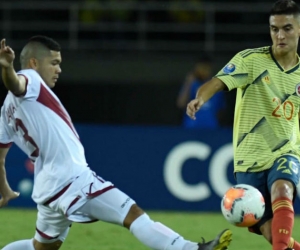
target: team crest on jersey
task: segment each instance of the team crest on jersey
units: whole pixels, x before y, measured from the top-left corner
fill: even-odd
[[[229,74],[235,71],[236,67],[233,63],[230,63],[226,65],[223,70],[224,73]]]
[[[300,83],[298,83],[295,88],[295,91],[298,97],[299,96],[300,98]]]

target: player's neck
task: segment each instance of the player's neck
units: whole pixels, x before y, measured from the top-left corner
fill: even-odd
[[[284,54],[280,54],[276,53],[276,49],[275,51],[273,47],[272,49],[273,55],[279,65],[285,70],[291,69],[292,68],[299,62],[299,58],[296,52],[291,52]]]

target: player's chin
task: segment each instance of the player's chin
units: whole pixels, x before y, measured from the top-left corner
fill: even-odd
[[[286,44],[278,44],[277,46],[277,50],[282,51],[289,51],[290,49],[290,47]]]
[[[277,50],[277,54],[280,55],[284,55],[288,53],[289,52],[289,48],[285,47],[278,47]]]
[[[51,89],[52,88],[55,87],[57,79],[56,81],[56,79],[51,81],[50,81],[48,85]]]
[[[46,84],[49,88],[53,88],[55,85],[55,83],[51,82],[46,82]]]

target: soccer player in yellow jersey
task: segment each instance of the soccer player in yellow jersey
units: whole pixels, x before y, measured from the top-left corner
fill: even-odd
[[[203,105],[209,99],[219,91],[237,89],[234,123],[233,143],[234,151],[234,170],[237,183],[249,184],[259,189],[264,196],[266,203],[265,217],[248,231],[263,235],[272,245],[274,250],[300,250],[300,244],[292,239],[292,233],[294,218],[293,200],[296,194],[296,186],[299,182],[300,150],[299,118],[300,98],[300,64],[297,50],[300,33],[300,9],[293,0],[279,0],[272,7],[269,18],[272,46],[245,50],[236,54],[224,68],[212,79],[199,88],[195,99],[190,102],[187,107],[187,114],[195,120],[195,114]]]

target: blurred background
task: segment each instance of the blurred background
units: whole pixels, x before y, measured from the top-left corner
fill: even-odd
[[[204,53],[209,55],[213,60],[214,74],[226,64],[234,54],[241,50],[270,44],[268,21],[268,12],[273,1],[231,1],[187,0],[183,1],[131,0],[31,1],[15,1],[1,0],[0,5],[1,35],[7,39],[7,43],[18,53],[29,37],[38,34],[43,34],[55,38],[62,46],[63,72],[55,90],[69,111],[75,122],[115,124],[172,125],[176,126],[181,124],[183,110],[176,107],[176,98],[187,73]],[[234,92],[226,95],[227,107],[223,125],[232,126]]]
[[[0,0],[0,25],[1,35],[16,52],[17,56],[29,37],[37,34],[50,36],[62,44],[62,74],[54,90],[69,112],[85,146],[88,163],[103,177],[109,179],[139,202],[146,209],[198,210],[219,211],[219,202],[226,189],[235,183],[232,172],[232,147],[231,143],[235,96],[235,92],[223,93],[207,104],[199,114],[198,121],[193,123],[184,116],[186,103],[194,97],[196,89],[205,81],[213,76],[238,52],[245,49],[271,45],[268,22],[270,8],[274,1],[235,1],[187,0],[183,1],[131,0],[32,1]],[[13,186],[22,192],[21,198],[13,202],[12,206],[34,206],[30,200],[33,167],[24,155],[14,148],[7,162],[9,179]],[[4,100],[6,92],[2,84],[1,98]],[[14,67],[19,70],[19,64],[17,59]],[[156,194],[155,201],[149,198]]]

